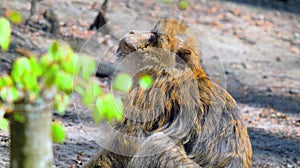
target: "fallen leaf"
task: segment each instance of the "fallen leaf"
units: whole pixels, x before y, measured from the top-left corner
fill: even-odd
[[[264,25],[264,21],[258,20],[257,22],[256,20],[256,25],[259,26],[263,26]]]
[[[223,25],[215,21],[212,21],[210,24],[215,27],[219,29],[222,29]]]
[[[208,14],[212,14],[216,13],[219,9],[219,7],[215,7],[217,6],[211,8],[210,7],[207,11]]]
[[[238,9],[234,9],[233,8],[232,13],[236,16],[240,15],[240,10]]]
[[[272,27],[273,25],[271,22],[267,21],[264,23],[265,28],[266,27]]]
[[[300,55],[300,49],[297,47],[291,47],[290,51],[298,55]]]

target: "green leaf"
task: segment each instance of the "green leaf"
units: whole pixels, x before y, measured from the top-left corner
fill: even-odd
[[[9,19],[10,21],[14,23],[19,24],[22,22],[22,14],[21,16],[20,12],[12,10],[9,10],[6,15]]]
[[[21,78],[24,72],[24,68],[21,64],[21,63],[20,59],[17,59],[14,63],[12,67],[11,75],[15,82],[19,84],[20,84],[21,88],[22,87],[24,86],[21,84]]]
[[[83,95],[85,91],[82,86],[76,85],[74,88],[75,91],[81,95]]]
[[[120,118],[120,114],[124,113],[123,112],[123,105],[122,101],[120,97],[116,97],[111,94],[107,94],[105,98],[105,102],[108,106],[107,105],[108,109],[108,112],[107,112],[105,117],[109,120],[107,121],[111,121],[115,118],[119,120]]]
[[[17,86],[22,89],[24,87],[30,91],[33,92],[37,91],[38,87],[38,75],[41,75],[41,70],[38,65],[34,57],[29,58],[23,57],[18,59],[17,59],[13,65],[11,73],[13,78],[18,85]]]
[[[19,88],[23,88],[24,86],[28,89],[34,88],[34,84],[35,86],[37,84],[36,77],[36,73],[32,71],[32,67],[33,61],[31,61],[27,58],[25,57],[23,57],[18,59],[13,63],[11,75],[14,80],[18,85]],[[34,64],[33,66],[35,66]]]
[[[46,54],[41,57],[39,65],[42,69],[43,70],[44,70],[48,69],[49,65],[50,67],[53,62],[53,55],[48,53],[49,54]]]
[[[1,96],[1,99],[9,103],[11,103],[15,101],[19,98],[19,94],[18,90],[14,87],[4,87],[6,88],[2,88],[0,92]]]
[[[77,60],[75,67],[74,74],[79,74],[80,70],[81,71],[83,64],[82,60],[83,61],[82,57],[81,56],[80,58],[78,55]]]
[[[0,101],[0,118],[4,118],[3,117],[5,113],[5,110],[2,103]]]
[[[60,48],[60,44],[56,41],[55,40],[49,48],[48,53],[48,55],[52,58],[53,58],[54,61],[57,60],[62,53],[61,49]]]
[[[93,102],[94,104],[96,98],[102,93],[101,89],[94,81],[90,80],[89,81],[84,87],[84,91],[85,90],[82,96],[82,101],[84,105],[89,106],[93,105]]]
[[[0,47],[5,51],[7,51],[9,48],[10,40],[11,30],[9,21],[7,19],[0,17]]]
[[[8,120],[4,118],[0,118],[0,129],[1,129],[5,131],[8,129]]]
[[[93,110],[92,115],[92,116],[94,123],[98,124],[99,123],[102,121],[103,121],[104,118],[102,114],[101,116],[101,113],[97,108]]]
[[[6,86],[5,79],[4,81],[3,76],[1,76],[0,79],[0,89],[5,86]]]
[[[53,122],[51,126],[52,134],[52,138],[53,142],[60,143],[62,143],[64,141],[65,137],[66,137],[64,128],[60,123],[56,122],[54,122],[54,124]]]
[[[113,88],[118,91],[125,93],[128,93],[132,87],[133,83],[132,79],[131,78],[128,74],[127,74],[122,73],[117,75],[113,82]]]
[[[31,91],[35,91],[38,87],[38,83],[37,78],[35,75],[27,73],[26,72],[23,76],[23,81],[24,87]]]
[[[88,80],[91,76],[91,75],[95,73],[96,69],[96,65],[95,61],[91,58],[86,56],[80,56],[82,57],[77,57],[76,61],[77,60],[78,60],[76,65],[75,68],[74,72],[75,74],[79,74],[80,71],[81,76],[84,80]]]
[[[91,75],[95,73],[96,68],[96,64],[94,60],[90,58],[86,57],[84,57],[85,62],[84,60],[81,71],[82,78],[85,80],[89,80],[87,79],[90,78]]]
[[[46,72],[45,75],[45,82],[48,87],[52,86],[53,82],[54,84],[56,74],[59,72],[59,66],[56,64],[55,64],[50,67],[49,68]]]
[[[58,72],[58,74],[56,74],[54,83],[55,83],[59,90],[64,91],[68,93],[70,93],[72,91],[73,87],[73,75],[65,73],[66,72]]]
[[[27,58],[26,57],[22,57],[22,58],[17,59],[13,65],[11,75],[14,80],[18,85],[19,88],[23,88],[24,87],[27,89],[31,90],[37,87],[37,73],[40,73],[38,72],[33,72],[32,68],[32,64],[34,67],[38,65],[34,65],[34,60],[31,60],[31,61]]]
[[[179,9],[184,10],[186,10],[189,6],[189,2],[186,0],[181,0],[179,4]]]
[[[67,45],[63,45],[56,41],[54,42],[53,42],[51,46],[50,46],[48,50],[48,55],[54,60],[52,61],[57,61],[57,63],[60,63],[60,67],[61,65],[64,70],[64,67],[65,69],[64,64],[68,64],[68,63],[71,59],[73,55],[73,52],[71,48]]]
[[[119,97],[114,97],[114,105],[115,109],[114,113],[114,117],[119,121],[123,118],[123,115],[124,107],[122,99]]]
[[[106,108],[108,108],[104,101],[103,97],[99,98],[96,100],[96,108],[99,112],[100,116],[104,116],[108,109]]]
[[[0,77],[0,90],[2,87],[11,86],[13,83],[12,78],[6,74]]]
[[[66,50],[66,55],[63,59],[62,57],[61,65],[63,70],[68,73],[72,74],[74,73],[77,60],[78,56],[75,54],[73,52],[71,48],[72,47],[67,46],[65,50]]]
[[[32,57],[29,58],[29,61],[32,73],[33,73],[37,76],[41,76],[42,74],[42,70],[38,63],[37,62],[36,58],[32,56]]]
[[[97,83],[93,82],[92,85],[93,90],[94,88],[94,93],[96,96],[100,96],[98,95],[102,94],[102,89],[101,88]]]
[[[83,93],[82,102],[84,105],[90,107],[95,102],[95,98],[96,98],[95,94],[94,94],[92,89],[87,89],[86,92]]]
[[[18,101],[19,95],[19,91],[14,87],[10,87],[10,89],[9,89],[7,97],[8,101],[7,102],[11,103],[16,101],[17,99]]]
[[[96,102],[96,107],[98,111],[98,113],[94,112],[93,114],[93,118],[95,122],[98,122],[102,120],[102,118],[104,118],[110,122],[114,119],[121,120],[122,118],[123,109],[123,105],[122,101],[120,97],[116,97],[111,94],[107,94],[97,99]]]
[[[70,102],[70,97],[68,95],[64,94],[60,95],[62,94],[56,94],[54,100],[54,107],[58,114],[63,115],[64,115],[65,111],[67,108]]]
[[[147,75],[143,75],[139,80],[139,84],[142,89],[147,89],[151,87],[153,82],[153,80],[151,76]]]
[[[25,118],[22,114],[16,113],[17,114],[13,114],[13,117],[15,121],[20,123],[24,123],[26,119]]]
[[[6,101],[7,97],[7,86],[6,88],[2,88],[0,91],[0,95],[2,100],[5,101]]]

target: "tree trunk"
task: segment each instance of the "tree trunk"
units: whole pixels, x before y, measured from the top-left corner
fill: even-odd
[[[10,168],[52,168],[53,162],[52,141],[51,132],[52,112],[53,106],[53,102],[49,102],[39,101],[41,102],[29,103],[19,103],[15,105],[15,109],[13,113],[10,117],[10,132],[11,136],[10,161]]]

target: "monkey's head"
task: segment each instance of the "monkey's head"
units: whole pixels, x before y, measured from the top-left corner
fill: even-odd
[[[116,55],[122,70],[133,76],[133,81],[138,81],[134,78],[144,73],[149,74],[154,78],[151,88],[145,89],[138,87],[133,87],[130,91],[124,98],[124,104],[126,104],[123,114],[125,116],[122,123],[125,128],[131,128],[123,131],[124,135],[149,134],[155,132],[162,131],[176,140],[180,141],[188,137],[191,130],[200,128],[199,124],[194,124],[201,112],[198,111],[203,108],[201,103],[202,99],[199,95],[199,90],[197,81],[198,69],[202,70],[200,62],[200,57],[197,40],[185,22],[176,18],[165,18],[158,21],[152,30],[148,32],[143,32],[137,33],[132,31],[125,36],[120,42]],[[142,133],[138,132],[142,128]],[[173,130],[177,132],[173,134]]]
[[[134,55],[136,55],[140,61],[149,61],[149,54],[152,61],[155,59],[157,63],[163,66],[171,66],[177,64],[183,64],[192,69],[193,72],[199,71],[205,75],[200,63],[200,58],[199,45],[197,39],[192,31],[189,27],[187,23],[182,20],[178,18],[172,18],[168,17],[162,19],[157,22],[152,30],[148,32],[136,32],[132,31],[127,34],[120,42],[116,55],[117,59],[120,61],[127,57],[133,53],[138,53]]]

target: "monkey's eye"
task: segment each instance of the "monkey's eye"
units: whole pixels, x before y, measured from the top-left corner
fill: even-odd
[[[157,42],[158,37],[158,33],[156,32],[151,32],[150,38],[149,41],[151,44],[156,44]]]

